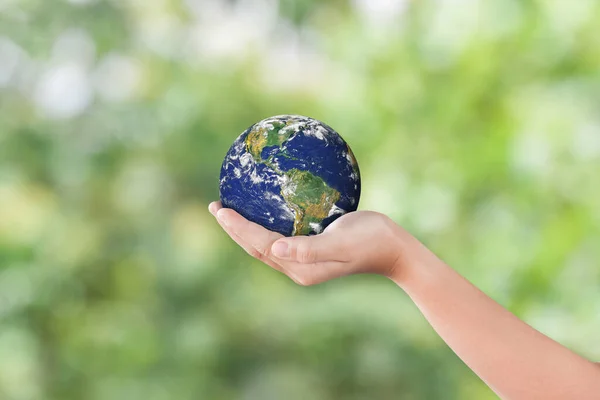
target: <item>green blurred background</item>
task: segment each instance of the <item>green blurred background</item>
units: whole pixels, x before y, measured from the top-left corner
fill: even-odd
[[[346,138],[359,160],[363,181],[361,208],[384,212],[413,233],[484,291],[538,329],[585,356],[600,361],[600,184],[600,3],[594,0],[446,0],[442,1],[370,0],[239,0],[1,0],[0,5],[0,400],[238,399],[492,399],[496,398],[439,339],[403,292],[385,279],[358,275],[305,289],[246,255],[219,228],[205,208],[218,197],[218,177],[222,159],[234,139],[250,124],[274,114],[306,114],[330,124]]]

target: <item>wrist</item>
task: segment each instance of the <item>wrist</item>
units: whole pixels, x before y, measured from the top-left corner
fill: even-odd
[[[428,286],[433,283],[439,278],[445,265],[439,258],[415,238],[405,233],[398,236],[395,246],[397,250],[397,255],[393,264],[390,269],[391,273],[388,277],[406,292],[410,292],[419,287]]]

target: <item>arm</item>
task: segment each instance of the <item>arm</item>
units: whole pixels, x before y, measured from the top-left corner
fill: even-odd
[[[373,273],[386,276],[391,279],[409,295],[436,331],[463,361],[502,398],[514,400],[547,399],[600,399],[600,367],[579,356],[527,325],[483,293],[440,260],[417,240],[381,214],[361,211],[348,214],[338,219],[318,236],[285,238],[248,221],[232,210],[221,209],[219,203],[212,203],[210,209],[226,232],[250,254],[303,285],[315,284],[341,276],[357,273]]]
[[[391,278],[405,290],[436,331],[463,361],[502,398],[509,399],[600,399],[600,368],[537,331],[519,319],[483,293],[421,246],[416,245],[416,261],[400,268],[399,273]]]

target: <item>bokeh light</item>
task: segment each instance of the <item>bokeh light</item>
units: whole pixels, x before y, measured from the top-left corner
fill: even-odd
[[[296,287],[288,278],[251,259],[222,232],[205,208],[218,197],[218,177],[222,159],[234,139],[249,125],[273,114],[303,114],[325,121],[345,137],[359,160],[364,187],[361,207],[386,213],[425,243],[462,274],[531,325],[583,355],[600,361],[600,267],[600,187],[596,184],[600,163],[599,71],[600,63],[600,4],[593,0],[445,0],[441,1],[377,0],[159,0],[0,1],[0,399],[133,399],[491,399],[496,398],[437,337],[407,297],[389,281],[366,276],[349,277],[310,288]]]

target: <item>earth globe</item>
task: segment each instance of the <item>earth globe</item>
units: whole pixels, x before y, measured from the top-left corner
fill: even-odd
[[[295,115],[281,115],[265,119],[252,125],[237,138],[226,155],[222,165],[220,177],[220,197],[223,207],[233,209],[249,220],[285,236],[312,235],[321,233],[328,225],[341,216],[357,209],[361,190],[360,172],[355,156],[348,145],[336,131],[320,121],[307,117]]]

